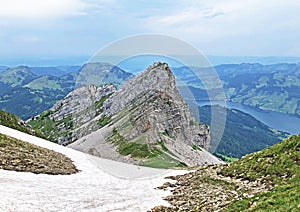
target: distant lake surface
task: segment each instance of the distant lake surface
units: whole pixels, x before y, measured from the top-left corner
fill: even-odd
[[[272,128],[292,134],[300,134],[300,118],[294,115],[286,114],[277,112],[261,110],[261,109],[236,103],[226,102],[226,104],[227,108],[236,109],[249,114],[256,118],[256,119],[269,126]],[[218,104],[218,102],[214,102],[212,103],[208,101],[197,101],[198,106],[210,105],[214,105]]]

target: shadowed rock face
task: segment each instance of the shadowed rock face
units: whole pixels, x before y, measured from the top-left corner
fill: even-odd
[[[152,164],[154,159],[161,158],[169,166],[175,166],[179,164],[194,165],[199,165],[217,163],[221,162],[205,150],[209,148],[210,140],[208,125],[198,125],[191,115],[187,105],[183,100],[178,91],[175,84],[175,79],[167,64],[163,63],[155,63],[138,75],[127,81],[116,90],[112,85],[108,85],[100,87],[90,86],[80,88],[72,92],[65,98],[54,106],[51,110],[49,117],[55,120],[63,120],[69,117],[70,122],[66,123],[62,122],[57,129],[59,143],[64,144],[72,143],[70,147],[102,157],[120,161],[144,165]]]

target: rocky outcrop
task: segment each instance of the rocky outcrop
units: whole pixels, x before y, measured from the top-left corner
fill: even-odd
[[[92,85],[79,88],[68,94],[65,98],[58,102],[50,109],[33,118],[30,123],[34,128],[38,128],[50,141],[56,142],[62,145],[66,145],[102,127],[102,124],[98,120],[103,117],[103,102],[117,89],[112,85],[106,85],[99,87]]]
[[[140,74],[127,81],[116,90],[113,85],[106,85],[101,87],[89,86],[80,88],[71,93],[65,98],[54,106],[47,117],[55,122],[60,121],[59,125],[56,124],[56,131],[59,135],[57,138],[58,142],[65,145],[71,142],[70,147],[98,156],[115,160],[149,166],[158,167],[190,166],[207,164],[220,163],[218,159],[206,151],[209,147],[210,142],[209,129],[207,125],[199,125],[190,114],[188,106],[183,100],[178,91],[175,84],[175,79],[167,64],[163,63],[155,63]]]

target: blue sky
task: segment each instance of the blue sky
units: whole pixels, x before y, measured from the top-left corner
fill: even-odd
[[[28,0],[0,0],[0,57],[7,59],[16,58],[41,59],[91,56],[105,45],[125,37],[146,33],[155,33],[172,36],[185,41],[189,43],[206,55],[239,56],[300,56],[300,0],[294,0],[180,0],[150,1],[142,0],[138,1],[128,0]]]

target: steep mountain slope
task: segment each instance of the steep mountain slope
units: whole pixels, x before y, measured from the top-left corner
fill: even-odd
[[[69,94],[66,98],[59,102],[50,110],[40,115],[30,122],[34,127],[38,128],[55,141],[64,144],[72,143],[70,147],[102,157],[127,162],[156,167],[170,167],[186,165],[198,165],[216,163],[221,162],[205,150],[209,148],[210,141],[208,127],[204,125],[198,125],[191,116],[188,108],[177,90],[174,77],[166,63],[155,63],[143,72],[126,82],[116,91],[112,85],[99,87],[91,86],[82,87]]]
[[[90,86],[82,87],[75,90],[70,93],[64,98],[58,102],[50,109],[31,119],[30,124],[36,129],[40,129],[47,137],[51,141],[66,145],[98,129],[104,125],[102,120],[104,116],[103,111],[104,110],[103,103],[115,90],[114,85],[107,85],[100,87],[91,84]]]
[[[288,134],[283,132],[272,129],[254,118],[250,115],[235,109],[226,109],[226,123],[224,132],[220,142],[214,153],[222,158],[224,156],[236,158],[240,158],[245,155],[254,152],[258,151],[274,144],[278,142],[284,138],[288,136]],[[204,106],[199,108],[200,122],[210,125],[211,119],[211,106]],[[225,112],[220,106],[214,105],[214,109],[220,113]],[[212,141],[215,139],[214,135],[211,135]],[[214,126],[217,128],[220,126]]]
[[[33,129],[24,121],[22,120],[18,117],[12,114],[10,114],[4,111],[0,110],[0,125],[6,126],[11,128],[14,129],[18,130],[22,132],[34,135],[35,134]]]
[[[235,162],[225,165],[218,165],[198,168],[196,171],[183,175],[169,178],[176,180],[178,182],[165,184],[158,188],[165,189],[169,187],[173,188],[172,195],[164,198],[170,202],[172,206],[168,208],[161,206],[156,207],[151,211],[299,211],[300,207],[300,189],[299,185],[300,181],[300,163],[299,159],[300,151],[300,135],[290,137],[287,139],[261,151],[250,154]]]
[[[0,111],[0,125],[2,125],[19,131],[32,135],[34,135],[41,138],[45,138],[45,137],[38,129],[34,130],[33,129],[31,126],[17,116],[6,112],[1,110]]]

